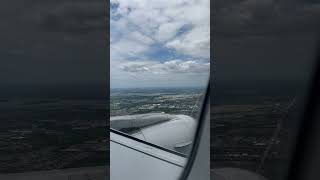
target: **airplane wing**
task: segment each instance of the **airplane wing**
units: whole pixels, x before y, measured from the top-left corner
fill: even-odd
[[[115,180],[125,179],[154,180],[177,180],[183,170],[185,164],[187,160],[185,156],[179,153],[165,149],[159,146],[144,142],[136,138],[129,137],[117,131],[111,130],[110,135],[110,173],[110,179]]]
[[[149,113],[145,114],[129,115],[120,116],[116,116],[110,117],[110,126],[114,129],[134,128],[139,128],[152,125],[163,122],[168,121],[173,118],[173,115],[171,115],[163,113]]]
[[[183,115],[175,115],[163,113],[149,113],[143,114],[110,117],[110,127],[117,130],[124,129],[135,129],[131,132],[125,132],[129,134],[134,137],[153,144],[172,150],[177,151],[187,155],[190,150],[195,130],[197,124],[195,119],[189,116]]]
[[[151,179],[158,180],[177,180],[181,174],[187,161],[186,155],[190,149],[196,125],[196,121],[191,117],[183,115],[174,115],[162,113],[149,113],[147,114],[140,114],[136,115],[111,117],[111,128],[123,129],[132,128],[137,128],[131,133],[123,133],[114,129],[111,129],[110,136],[110,172],[111,170],[110,179],[115,180],[129,179],[149,180]]]

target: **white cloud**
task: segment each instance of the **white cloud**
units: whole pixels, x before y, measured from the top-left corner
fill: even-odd
[[[129,27],[137,30],[146,36],[154,40],[154,43],[158,42],[159,43],[170,40],[166,47],[171,48],[179,53],[192,56],[196,58],[209,58],[210,26],[210,1],[208,0],[150,0],[112,0],[112,3],[118,4],[117,11],[112,15],[121,17],[118,23],[112,23],[111,26],[115,26],[113,31],[120,31],[124,32],[122,35],[123,40],[131,41],[127,36],[126,32],[130,31]],[[183,37],[177,36],[179,29],[185,25],[190,25],[191,28],[186,33],[181,35]],[[119,44],[111,44],[115,45],[119,46]],[[144,51],[148,51],[147,47]]]
[[[111,39],[110,43],[111,63],[111,86],[122,86],[119,84],[133,84],[133,86],[138,86],[158,84],[168,85],[172,83],[176,85],[180,85],[205,83],[209,74],[210,42],[210,0],[111,0],[117,10],[111,10]],[[165,60],[158,57],[154,57],[165,51],[169,54],[174,54],[174,57],[163,56]],[[151,52],[157,52],[150,57]]]
[[[207,83],[210,71],[209,68],[210,67],[208,63],[201,63],[197,61],[193,61],[171,60],[165,62],[149,61],[123,61],[118,61],[112,62],[111,67],[111,73],[113,77],[111,80],[111,87],[147,87],[154,86],[152,87],[161,86],[171,87],[186,86],[202,86]]]
[[[179,52],[190,55],[194,57],[209,58],[210,56],[210,39],[207,37],[210,37],[210,29],[207,28],[209,27],[204,26],[200,26],[195,28],[191,31],[186,34],[171,41],[167,43],[166,42],[166,47],[172,48]]]
[[[190,74],[197,73],[203,73],[207,74],[209,70],[209,64],[207,63],[200,63],[196,61],[187,61],[175,60],[171,60],[169,61],[164,62],[148,61],[131,61],[120,64],[120,69],[121,69],[127,72],[135,72],[133,73],[142,72],[147,72],[151,74],[161,74],[180,73],[185,73]]]
[[[110,49],[111,55],[111,59],[119,59],[132,57],[143,56],[143,53],[147,51],[149,47],[153,42],[153,40],[137,31],[132,31],[134,32],[127,32],[126,34],[126,38],[121,38],[117,41],[112,35],[110,39],[111,39],[110,43],[111,45]]]
[[[179,22],[168,22],[170,23],[165,23],[160,25],[157,31],[155,36],[158,41],[163,42],[171,39],[175,37],[178,31],[183,25],[183,23]]]

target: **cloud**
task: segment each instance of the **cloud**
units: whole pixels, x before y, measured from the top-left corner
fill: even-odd
[[[209,26],[210,13],[209,8],[210,0],[184,0],[170,1],[148,0],[141,0],[137,1],[133,0],[114,0],[110,2],[114,7],[111,14],[111,18],[113,21],[111,24],[111,32],[112,36],[117,36],[118,41],[132,41],[127,37],[131,30],[138,32],[149,39],[152,39],[154,44],[161,44],[165,47],[170,48],[178,54],[186,55],[196,58],[204,58],[209,59],[209,48],[208,46],[210,41]],[[110,46],[117,46],[121,48],[119,44],[115,41]],[[151,51],[150,47],[144,49],[141,53]],[[181,27],[190,27],[188,28],[181,31]],[[146,41],[140,41],[140,43],[151,42],[148,40]],[[137,57],[142,54],[137,53]],[[180,43],[184,43],[184,45],[179,45]]]
[[[210,37],[210,31],[209,27],[205,26],[201,26],[195,28],[191,31],[186,34],[171,41],[167,43],[166,42],[166,47],[175,49],[176,51],[193,56],[194,57],[206,58],[210,57],[210,39],[207,37]]]
[[[169,22],[167,23],[161,24],[158,29],[155,36],[158,41],[163,42],[167,41],[175,37],[178,32],[178,31],[183,25],[183,23],[181,22]]]
[[[294,31],[299,32],[308,32],[315,31],[319,25],[320,10],[319,6],[320,2],[314,1],[300,1],[296,0],[292,1],[284,0],[245,0],[241,1],[235,0],[216,0],[213,11],[215,11],[213,18],[215,28],[214,31],[216,35],[231,36],[245,36],[243,35],[252,36],[283,34]]]
[[[133,31],[135,32],[128,32],[126,36],[126,38],[122,38],[116,42],[112,42],[113,41],[114,41],[112,38],[111,44],[110,48],[111,54],[112,59],[115,58],[117,59],[134,57],[143,56],[143,53],[147,51],[149,47],[153,42],[153,40],[137,31]]]
[[[209,74],[210,48],[210,0],[205,0],[111,0],[111,39],[110,43],[111,59],[111,86],[123,86],[131,84],[139,86],[164,85],[162,86],[194,84],[205,83]]]
[[[123,60],[121,61],[113,61],[111,65],[111,87],[164,87],[195,86],[202,86],[206,85],[209,76],[210,68],[208,62],[191,61],[175,60],[171,60],[163,62],[154,61],[150,60],[134,61],[127,61]]]
[[[147,72],[153,74],[160,74],[181,73],[188,73],[190,74],[195,73],[208,74],[209,70],[209,64],[207,63],[200,63],[196,61],[188,61],[174,60],[170,60],[172,61],[168,61],[161,63],[162,62],[148,61],[141,61],[127,62],[120,65],[121,69],[127,72],[135,72],[133,73],[141,72]]]
[[[32,85],[57,84],[63,83],[70,84],[78,83],[83,84],[93,83],[106,84],[109,80],[106,74],[108,64],[106,58],[106,19],[107,10],[105,1],[95,0],[90,1],[58,0],[34,0],[30,1],[19,0],[15,1],[1,1],[1,9],[3,26],[2,26],[0,35],[1,43],[2,59],[0,65],[0,81],[4,84],[19,84],[23,85],[28,84]]]
[[[70,34],[86,34],[91,33],[97,31],[105,31],[106,25],[105,27],[107,12],[99,1],[95,0],[88,2],[81,1],[77,2],[74,2],[70,0],[59,2],[54,1],[50,0],[51,1],[43,1],[35,3],[29,3],[25,13],[25,19],[31,23],[35,23],[42,28],[47,31],[54,32],[64,32]]]

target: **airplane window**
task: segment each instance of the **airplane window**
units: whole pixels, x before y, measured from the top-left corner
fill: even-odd
[[[175,1],[154,1],[144,0],[134,1],[110,0],[110,63],[111,67],[110,120],[110,127],[133,137],[182,154],[187,154],[190,150],[204,94],[207,86],[210,69],[210,53],[209,0]]]
[[[251,1],[218,1],[217,6],[212,10],[217,13],[213,20],[216,24],[214,31],[215,42],[213,47],[215,54],[215,81],[212,90],[213,97],[211,105],[211,172],[213,179],[239,179],[256,180],[260,179],[281,180],[286,179],[292,151],[295,143],[296,133],[299,127],[299,115],[303,109],[303,102],[309,79],[313,69],[313,63],[315,56],[316,25],[319,17],[309,16],[319,10],[311,12],[308,8],[319,6],[318,2],[299,1],[291,3],[270,1],[252,3]],[[290,23],[285,19],[290,18]]]

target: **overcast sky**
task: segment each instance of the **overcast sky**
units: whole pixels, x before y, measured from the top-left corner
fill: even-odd
[[[228,81],[237,83],[245,81],[277,81],[302,80],[309,75],[311,68],[310,64],[314,59],[315,43],[317,38],[315,33],[319,30],[320,8],[320,1],[316,0],[215,0],[211,10],[213,13],[212,19],[213,41],[213,51],[214,63],[212,63],[213,75],[217,81]]]
[[[209,0],[115,0],[111,0],[110,15],[110,27],[111,33],[110,40],[111,88],[126,87],[154,87],[158,86],[162,87],[193,86],[205,86],[209,78],[210,56],[210,9]]]
[[[16,84],[94,83],[108,83],[107,51],[108,45],[106,41],[107,31],[106,23],[110,18],[106,16],[108,8],[104,0],[30,0],[1,0],[0,5],[0,19],[2,23],[0,37],[0,82]],[[209,46],[209,0],[111,0],[110,14],[111,28],[110,44],[111,82],[112,87],[153,86],[176,86],[201,85],[205,83],[207,75],[210,57]],[[320,17],[320,2],[316,0],[216,0],[211,2],[213,6],[211,10],[213,52],[211,56],[211,70],[214,66],[213,77],[217,80],[253,80],[296,79],[306,75],[310,68],[309,63],[313,58],[315,35]]]
[[[13,1],[9,0],[2,0],[0,3],[0,18],[1,24],[0,29],[0,80],[1,84],[23,84],[27,86],[35,84],[39,85],[48,84],[46,85],[65,84],[85,84],[89,83],[93,84],[98,83],[106,84],[108,80],[107,76],[108,72],[107,62],[108,62],[107,52],[106,35],[107,13],[105,1],[101,0],[31,0],[17,0]]]

